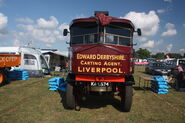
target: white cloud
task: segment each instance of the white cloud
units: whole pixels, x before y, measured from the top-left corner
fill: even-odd
[[[161,45],[163,42],[163,40],[160,40],[155,42],[155,46]]]
[[[162,44],[163,42],[163,40],[156,41],[152,40],[148,40],[150,41],[144,42],[144,43],[140,45],[140,47],[145,48],[154,48]]]
[[[120,18],[123,18],[128,19],[132,21],[136,27],[137,28],[141,28],[142,32],[142,34],[146,36],[150,36],[155,35],[159,28],[159,24],[160,20],[155,11],[150,11],[148,14],[143,12],[142,13],[136,12],[132,12],[134,11],[130,12],[123,17]]]
[[[31,33],[34,40],[38,40],[43,42],[52,43],[53,43],[58,40],[58,37],[59,35],[55,33],[54,34],[55,30],[49,30],[39,29],[35,29],[31,31],[33,32]]]
[[[139,41],[142,42],[143,42],[147,41],[147,37],[142,37],[144,36],[140,37],[139,36]]]
[[[57,41],[65,41],[70,37],[64,37],[62,34],[64,28],[69,28],[68,24],[64,23],[63,24],[59,24],[58,19],[51,15],[50,20],[46,20],[42,18],[40,18],[34,22],[37,22],[35,23],[24,24],[22,23],[17,25],[18,28],[22,29],[22,32],[18,32],[14,35],[16,35],[16,39],[20,40],[24,40],[39,41],[44,42],[47,44],[43,44],[48,46],[49,43],[53,43]]]
[[[64,23],[62,24],[57,28],[62,31],[65,29],[68,29],[69,31],[69,27],[67,23]]]
[[[168,29],[172,29],[176,26],[174,24],[168,23],[166,25],[167,30]]]
[[[172,2],[172,0],[164,0],[164,2]]]
[[[185,49],[183,48],[178,50],[181,52],[185,52]]]
[[[13,45],[16,46],[20,46],[20,41],[16,39],[14,40],[13,41]]]
[[[35,26],[34,28],[34,25],[28,24],[29,25],[21,24],[17,24],[16,27],[22,29],[27,30],[25,31],[30,31],[34,30]]]
[[[27,17],[25,18],[19,18],[15,20],[22,23],[31,23],[35,22],[31,19]]]
[[[167,23],[165,27],[167,30],[164,32],[163,32],[161,36],[165,37],[169,36],[173,36],[177,34],[177,32],[175,28],[175,25],[170,23]]]
[[[7,25],[8,21],[8,17],[1,13],[0,14],[0,30],[4,29]]]
[[[166,12],[166,10],[164,9],[159,9],[158,8],[157,13],[161,14]]]
[[[154,41],[153,40],[149,40],[149,41],[143,44],[142,47],[145,48],[153,48],[154,46]]]
[[[8,17],[6,16],[2,13],[0,13],[0,38],[5,37],[8,32],[6,28],[8,21]]]
[[[173,44],[169,44],[168,46],[167,44],[166,50],[167,52],[171,52],[172,48],[173,48]]]
[[[57,19],[58,18],[56,18],[53,16],[51,16],[49,21],[45,20],[46,19],[41,18],[37,20],[38,26],[42,28],[56,28],[57,27],[59,23]]]
[[[51,48],[53,46],[50,44],[46,44],[47,49],[48,48]]]
[[[168,36],[172,36],[177,34],[177,31],[174,29],[168,29],[167,31],[162,33],[162,36],[165,36],[163,37]]]

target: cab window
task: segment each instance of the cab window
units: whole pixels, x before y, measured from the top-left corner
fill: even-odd
[[[70,41],[72,45],[77,44],[90,44],[97,43],[98,39],[98,28],[96,27],[72,27],[70,31],[71,31],[71,41]]]
[[[105,27],[105,33],[106,31],[105,36],[105,43],[112,44],[122,45],[126,46],[130,46],[132,43],[132,36],[131,29],[127,28],[120,27],[108,26],[109,27]]]

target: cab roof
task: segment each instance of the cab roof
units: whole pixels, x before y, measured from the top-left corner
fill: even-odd
[[[82,26],[86,24],[93,25],[98,25],[105,26],[111,24],[117,24],[126,26],[130,28],[134,28],[133,29],[135,28],[133,24],[130,20],[126,19],[118,18],[110,16],[109,16],[107,12],[95,12],[95,15],[91,17],[87,18],[83,18],[75,19],[71,22],[70,27],[72,27],[76,25],[80,25],[79,24]]]

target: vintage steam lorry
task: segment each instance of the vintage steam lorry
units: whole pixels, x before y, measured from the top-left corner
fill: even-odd
[[[94,17],[75,19],[73,20],[70,26],[70,32],[67,29],[64,29],[63,35],[66,36],[69,32],[70,34],[69,61],[69,73],[66,80],[68,82],[65,100],[67,108],[73,109],[80,110],[80,100],[84,97],[89,94],[93,94],[94,92],[103,94],[104,93],[113,93],[118,92],[121,98],[121,104],[123,111],[130,111],[132,103],[133,89],[132,85],[135,84],[133,75],[134,69],[133,58],[134,54],[133,45],[133,33],[136,32],[141,36],[141,30],[139,29],[135,30],[135,28],[133,24],[130,20],[112,17],[108,15],[108,12],[104,11],[96,11]]]

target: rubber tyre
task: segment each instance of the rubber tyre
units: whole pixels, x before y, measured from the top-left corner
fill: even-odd
[[[0,70],[0,86],[4,85],[8,83],[8,78],[5,71],[4,70]]]
[[[71,84],[67,84],[67,88],[65,97],[66,99],[65,98],[66,103],[64,104],[66,104],[66,108],[70,109],[74,109],[75,107],[75,97],[73,93],[73,86]]]
[[[129,112],[131,110],[132,102],[133,93],[133,89],[132,85],[128,85],[130,86],[124,86],[123,89],[123,95],[121,97],[121,102],[122,108],[124,112]]]

